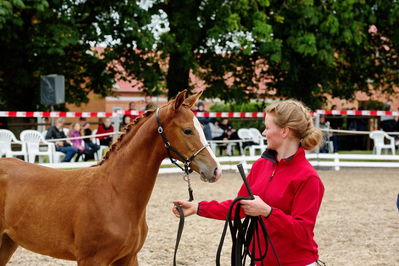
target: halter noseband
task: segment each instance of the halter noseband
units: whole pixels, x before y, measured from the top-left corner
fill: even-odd
[[[187,158],[175,148],[172,146],[166,136],[159,117],[159,112],[160,108],[156,108],[156,118],[158,126],[158,132],[161,136],[165,144],[165,147],[168,153],[168,156],[171,162],[177,166],[183,171],[184,171],[187,176],[192,172],[192,169],[190,169],[190,164],[195,157],[202,151],[210,145],[208,144],[204,145],[204,146]],[[184,168],[182,167],[178,164],[176,159],[172,158],[171,151],[172,151],[176,154],[182,159],[184,166]]]

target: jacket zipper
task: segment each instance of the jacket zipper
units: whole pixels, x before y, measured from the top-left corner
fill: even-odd
[[[274,168],[272,173],[270,177],[269,176],[269,181],[273,181],[272,180],[276,172],[278,164],[276,162],[276,164],[275,168]]]

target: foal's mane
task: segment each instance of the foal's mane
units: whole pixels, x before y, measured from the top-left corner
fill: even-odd
[[[93,166],[99,166],[109,159],[110,155],[115,151],[119,150],[120,147],[125,135],[132,131],[134,129],[138,129],[145,123],[138,123],[142,121],[144,122],[156,111],[154,110],[149,110],[144,113],[136,118],[135,119],[134,121],[130,123],[125,127],[123,132],[122,132],[118,138],[110,147],[103,159],[95,165]],[[134,136],[137,131],[137,130],[135,131],[132,137],[134,137]]]

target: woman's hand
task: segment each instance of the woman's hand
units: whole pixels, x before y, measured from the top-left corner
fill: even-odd
[[[266,216],[266,217],[270,214],[271,210],[271,207],[267,204],[258,196],[254,196],[254,200],[240,200],[241,207],[246,215],[253,216]]]
[[[198,205],[198,203],[189,202],[181,201],[175,201],[172,203],[179,205],[180,205],[184,214],[184,217],[190,216],[191,215],[197,213]],[[177,218],[180,218],[180,215],[175,205],[172,208],[172,211]]]

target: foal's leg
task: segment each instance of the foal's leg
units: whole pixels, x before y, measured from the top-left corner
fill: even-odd
[[[18,246],[8,235],[4,234],[3,234],[1,239],[0,254],[0,266],[5,266],[10,259],[13,254],[17,248]]]
[[[77,265],[80,266],[108,266],[109,264],[109,262],[108,262],[103,259],[96,257],[92,257],[90,258],[82,259],[78,260]]]
[[[112,266],[138,266],[139,264],[138,265],[137,255],[130,254],[123,258],[113,263]]]

